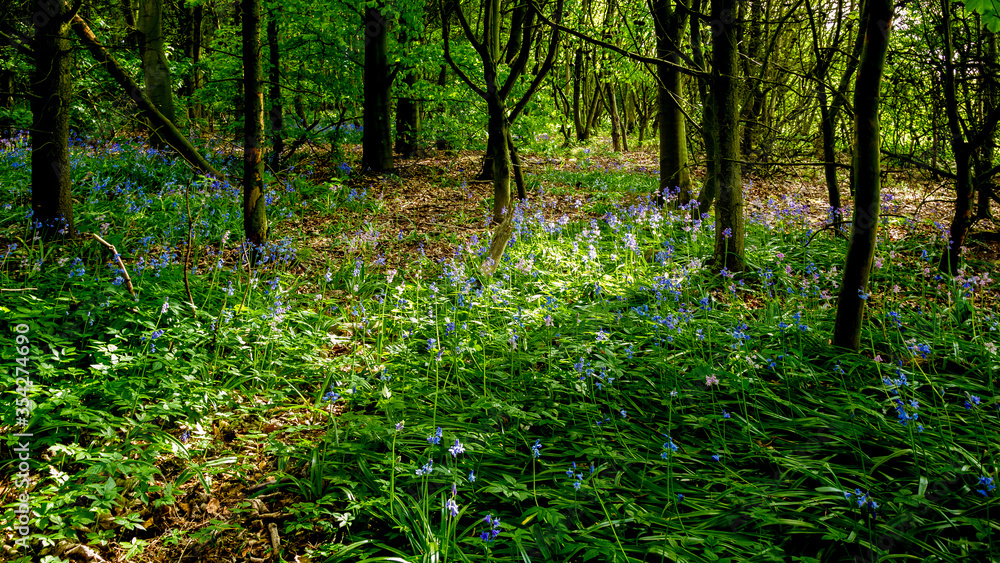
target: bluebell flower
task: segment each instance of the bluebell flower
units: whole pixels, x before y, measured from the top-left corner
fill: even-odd
[[[476,480],[476,476],[473,470],[470,470],[468,477],[468,479],[470,483],[474,483]]]
[[[431,458],[427,463],[420,468],[416,470],[416,476],[425,476],[430,474],[433,468],[433,459]]]
[[[435,445],[440,444],[441,439],[443,434],[441,427],[437,427],[435,434],[428,436],[427,440],[429,444]]]
[[[542,446],[540,442],[540,439],[536,439],[535,444],[531,448],[532,458],[540,458],[540,450]]]
[[[457,504],[453,498],[449,498],[447,502],[445,507],[449,512],[452,517],[457,517],[459,514],[459,509]]]
[[[449,448],[449,451],[455,459],[457,455],[465,452],[465,449],[457,437],[453,446]]]

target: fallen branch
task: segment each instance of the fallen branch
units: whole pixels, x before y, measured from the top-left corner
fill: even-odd
[[[91,233],[91,236],[96,240],[109,248],[122,271],[122,274],[127,288],[130,294],[134,297],[136,296],[132,282],[117,250],[115,246],[106,241],[97,234]]]
[[[157,133],[195,169],[219,179],[225,179],[225,176],[213,167],[175,126],[156,107],[146,94],[125,71],[98,40],[87,24],[80,16],[76,14],[71,22],[73,30],[88,49],[95,60],[102,65],[117,83],[124,89],[143,115],[156,129]]]

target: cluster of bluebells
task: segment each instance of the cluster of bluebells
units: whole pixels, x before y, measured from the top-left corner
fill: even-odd
[[[542,448],[542,444],[540,443],[540,439],[536,439],[535,444],[531,446],[531,450],[532,458],[540,458],[540,449]]]
[[[978,407],[981,403],[981,397],[973,395],[968,395],[968,399],[965,401],[964,405],[966,409],[971,410],[975,407]]]
[[[429,435],[427,439],[428,443],[432,445],[436,445],[440,444],[443,434],[442,428],[438,426],[434,434]]]
[[[993,478],[984,475],[980,477],[978,485],[983,488],[977,489],[977,493],[978,493],[985,497],[988,497],[990,492],[992,492],[996,487],[995,483]]]
[[[502,526],[499,518],[494,517],[491,513],[484,518],[484,522],[490,527],[488,530],[484,530],[480,535],[480,539],[484,542],[492,542],[498,537],[502,530]]]
[[[448,511],[451,517],[457,517],[459,514],[459,509],[456,501],[457,491],[457,486],[453,482],[452,487],[452,494],[446,503],[445,507]]]
[[[667,442],[664,443],[662,447],[664,451],[660,454],[662,459],[667,459],[671,456],[669,455],[676,452],[680,449],[672,440],[672,438],[668,435],[663,435],[667,438]]]
[[[899,395],[899,388],[908,386],[908,382],[905,374],[903,374],[900,367],[896,367],[897,378],[890,378],[887,376],[883,378],[883,384],[890,390],[893,395]]]
[[[862,493],[862,490],[856,488],[854,493],[857,497],[855,500],[859,508],[870,510],[871,515],[873,518],[877,518],[877,509],[880,507],[878,503],[866,493]],[[844,492],[845,499],[850,499],[853,494],[849,492]]]
[[[322,397],[323,402],[333,402],[337,401],[340,397],[339,393],[335,392],[335,387],[332,383],[327,393]]]
[[[909,405],[913,411],[911,415],[908,411],[902,399],[897,398],[893,400],[895,405],[894,407],[897,413],[897,417],[901,425],[906,426],[909,421],[916,421],[919,417],[918,413],[916,412],[919,407],[919,402],[915,399],[909,400]],[[919,432],[923,432],[923,426],[918,424],[917,428]]]
[[[425,464],[420,468],[415,471],[416,476],[424,476],[428,475],[432,472],[433,468],[433,457]]]
[[[573,485],[574,489],[579,490],[582,484],[583,474],[576,472],[577,466],[576,462],[573,460],[571,469],[567,469],[566,473],[569,478],[574,479]]]

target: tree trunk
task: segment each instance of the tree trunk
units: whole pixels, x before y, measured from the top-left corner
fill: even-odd
[[[387,58],[388,46],[387,22],[378,6],[368,9],[365,16],[364,97],[362,169],[377,173],[393,169],[393,160],[389,97],[391,85]]]
[[[163,14],[163,0],[140,0],[139,29],[142,41],[142,67],[145,87],[147,95],[164,117],[172,123],[176,123],[176,118],[173,100],[171,76],[164,49]],[[154,146],[162,147],[168,144],[153,123],[147,123],[150,130],[149,143]]]
[[[669,64],[659,64],[656,69],[658,80],[657,95],[660,180],[656,200],[659,205],[664,205],[666,193],[678,190],[678,203],[687,204],[692,198],[687,155],[687,143],[684,116],[678,102],[682,97],[680,72]],[[684,32],[687,14],[686,7],[682,6],[671,14],[669,0],[656,0],[653,6],[654,12],[653,16],[657,39],[657,57],[675,64],[680,64],[679,45]]]
[[[58,2],[54,14],[39,12],[42,17],[35,17],[36,30],[34,41],[35,70],[31,87],[31,106],[33,117],[31,136],[32,148],[31,153],[32,223],[39,228],[42,239],[72,238],[76,235],[74,222],[71,189],[72,176],[68,149],[70,108],[72,91],[71,74],[72,62],[69,38],[70,6],[65,2]]]
[[[489,129],[488,134],[489,142],[492,148],[492,176],[494,196],[493,209],[493,224],[499,224],[503,221],[505,213],[510,211],[511,197],[510,184],[511,164],[509,147],[507,143],[509,131],[505,116],[506,111],[501,100],[497,96],[493,96],[487,103],[489,114]]]
[[[621,152],[622,148],[622,129],[620,116],[617,101],[617,97],[613,83],[606,83],[607,94],[607,98],[609,102],[609,112],[611,120],[611,126],[612,148],[613,152]]]
[[[951,24],[951,3],[947,0],[942,0],[942,25],[944,29],[944,68],[943,79],[945,108],[949,127],[951,147],[956,167],[956,190],[955,213],[949,229],[949,241],[947,249],[942,255],[939,265],[941,271],[955,275],[959,266],[961,249],[964,245],[969,228],[972,224],[973,190],[971,161],[973,148],[966,139],[960,123],[953,58],[954,45]]]
[[[269,74],[270,83],[269,94],[271,104],[270,117],[272,153],[270,167],[275,174],[281,169],[281,155],[284,150],[283,102],[281,94],[280,51],[277,20],[280,14],[280,8],[275,7],[270,10],[268,21],[267,30],[270,63]]]
[[[718,192],[718,175],[716,158],[718,139],[718,132],[714,110],[713,94],[710,88],[710,78],[698,78],[698,85],[699,100],[702,106],[702,118],[701,133],[706,155],[706,177],[704,185],[698,197],[699,205],[698,212],[700,216],[706,214],[715,202]],[[702,71],[706,70],[705,59],[701,41],[700,18],[690,17],[692,59],[696,68]],[[692,0],[691,13],[701,14],[701,0]]]
[[[843,278],[839,294],[833,338],[833,345],[859,350],[864,306],[868,291],[868,283],[875,249],[881,200],[880,193],[880,141],[878,115],[880,86],[888,44],[893,10],[893,0],[866,0],[866,12],[859,30],[864,36],[864,44],[861,54],[854,95],[855,124],[854,141],[855,150],[853,174],[855,178],[856,191],[854,213]]]
[[[419,101],[407,95],[399,98],[397,103],[396,124],[396,141],[395,148],[396,152],[406,157],[420,156],[419,138],[421,126],[421,110]],[[418,80],[417,69],[410,69],[403,78],[407,93],[412,91]]]
[[[715,217],[715,262],[718,268],[724,268],[734,273],[744,271],[744,239],[743,196],[740,164],[739,121],[740,112],[738,83],[740,71],[737,42],[738,23],[734,16],[739,12],[739,0],[712,0],[712,17],[723,24],[713,45],[712,96],[718,127],[718,149],[715,155],[718,187]]]
[[[574,56],[573,81],[573,107],[574,129],[577,141],[582,143],[585,139],[584,132],[584,126],[581,113],[581,106],[583,93],[583,66],[584,62],[583,49],[578,47],[575,52]]]
[[[244,120],[243,219],[246,239],[251,248],[251,262],[256,262],[260,251],[267,239],[268,229],[264,193],[262,147],[264,136],[264,114],[263,93],[261,87],[262,70],[261,55],[261,0],[242,0],[242,57],[244,69]]]
[[[197,91],[203,87],[203,73],[199,67],[204,43],[203,27],[204,23],[204,10],[201,4],[187,8],[183,8],[185,28],[184,54],[191,62],[193,67],[184,79],[184,91],[188,98],[187,109],[187,116],[189,120],[200,120],[203,115],[203,106],[194,100]]]
[[[88,49],[94,59],[101,64],[136,104],[143,117],[152,123],[156,129],[169,145],[175,150],[193,167],[205,173],[220,179],[226,177],[208,163],[208,162],[176,127],[162,115],[145,93],[98,41],[96,37],[81,17],[77,16],[72,19],[73,30]]]

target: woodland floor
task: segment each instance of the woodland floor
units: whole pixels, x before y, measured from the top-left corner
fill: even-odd
[[[233,418],[204,429],[204,437],[213,439],[215,455],[236,455],[238,466],[257,468],[247,473],[223,471],[214,475],[211,496],[195,481],[188,482],[175,505],[144,509],[145,530],[137,535],[148,542],[141,560],[159,563],[272,561],[270,525],[276,532],[295,516],[287,509],[302,499],[287,491],[254,496],[269,484],[267,476],[277,472],[276,460],[264,455],[264,436],[284,427],[323,428],[308,419],[308,412],[281,405],[268,410],[263,426],[259,417]],[[455,243],[485,233],[486,201],[491,195],[491,183],[471,181],[481,166],[481,153],[463,152],[453,156],[439,156],[397,161],[397,173],[383,177],[353,177],[346,183],[381,201],[381,213],[371,214],[346,212],[334,216],[304,215],[301,225],[301,270],[316,272],[344,258],[344,241],[328,235],[331,222],[338,224],[340,233],[352,233],[363,228],[381,233],[376,253],[384,253],[386,265],[414,277],[419,272],[406,272],[420,248],[433,261],[451,255]],[[747,213],[770,206],[769,201],[790,200],[809,205],[818,227],[825,214],[827,195],[820,167],[782,170],[752,181],[747,200]],[[893,194],[894,214],[916,218],[922,228],[932,229],[927,220],[949,224],[953,210],[949,182],[892,173],[883,185],[883,194]],[[523,157],[528,185],[538,173],[576,169],[587,158],[589,170],[645,172],[657,169],[655,152],[633,152],[611,157],[580,155],[576,158]],[[586,207],[575,206],[575,201],[592,196],[593,186],[555,186],[545,181],[542,201],[554,207],[555,213],[582,219]],[[1000,256],[996,222],[979,222],[971,246],[978,258],[996,261]],[[305,549],[334,539],[305,531],[292,537],[280,537],[283,553],[305,553]],[[181,459],[163,459],[160,465],[165,482],[173,481],[185,467]],[[284,435],[290,440],[318,440],[324,430],[303,430]],[[117,545],[117,552],[102,551],[109,561],[127,561],[127,543]],[[346,345],[333,348],[332,354],[348,354]],[[351,160],[358,156],[359,148],[347,149]],[[214,521],[214,532],[198,534]],[[705,171],[694,172],[700,184]],[[295,556],[295,562],[309,561],[305,556]],[[333,162],[325,177],[332,176]],[[537,191],[528,197],[539,199]]]

